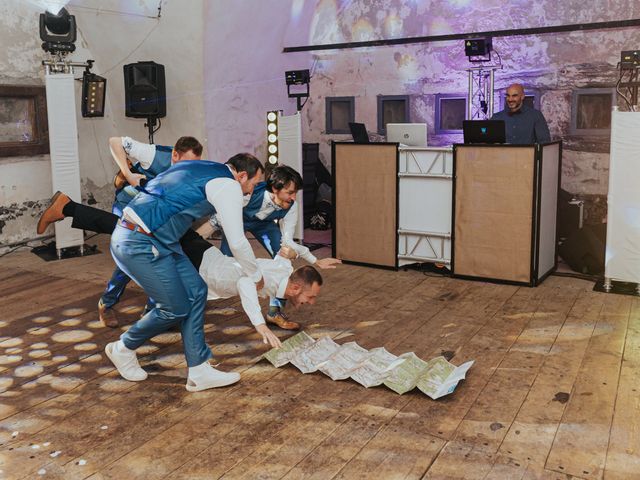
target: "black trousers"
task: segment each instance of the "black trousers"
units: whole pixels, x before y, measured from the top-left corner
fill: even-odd
[[[71,227],[75,228],[100,233],[111,234],[114,230],[120,217],[112,213],[82,204],[76,204]],[[184,252],[195,267],[199,269],[205,251],[213,245],[199,235],[197,232],[190,228],[181,239],[180,242]]]
[[[92,207],[76,203],[72,222],[72,227],[75,228],[100,233],[111,234],[115,228],[119,217],[112,213]]]

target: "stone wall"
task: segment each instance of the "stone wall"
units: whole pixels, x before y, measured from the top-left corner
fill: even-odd
[[[104,118],[82,118],[80,111],[81,82],[77,82],[76,95],[82,200],[108,210],[113,197],[112,179],[116,169],[108,148],[108,137],[116,135],[127,135],[142,141],[148,140],[144,120],[126,118],[124,110],[124,86],[122,68],[123,64],[151,60],[165,65],[167,92],[167,116],[155,138],[155,143],[170,145],[181,135],[193,135],[205,142],[202,63],[203,33],[203,0],[191,0],[187,2],[163,2],[162,16],[157,18],[158,0],[127,2],[116,0],[74,0],[70,1],[26,0],[4,0],[0,7],[0,84],[44,85],[44,74],[41,62],[45,57],[38,32],[38,17],[50,3],[66,3],[70,13],[76,16],[78,31],[76,50],[70,57],[76,61],[95,60],[93,72],[107,78],[107,94]],[[35,238],[35,224],[52,193],[49,155],[32,157],[0,157],[0,246]],[[76,69],[77,78],[81,78],[82,69]]]
[[[640,3],[632,0],[506,1],[436,0],[421,2],[410,0],[331,0],[275,2],[271,1],[243,2],[235,7],[221,0],[212,2],[206,16],[212,23],[222,8],[234,24],[242,18],[244,29],[225,29],[224,41],[233,46],[233,55],[218,55],[205,71],[205,78],[216,85],[217,119],[230,112],[230,123],[212,129],[211,110],[207,109],[208,135],[211,142],[224,143],[226,138],[237,149],[235,129],[242,128],[242,147],[263,155],[265,146],[264,117],[266,110],[280,108],[290,113],[295,110],[295,103],[287,97],[282,75],[286,69],[312,68],[311,96],[303,111],[303,141],[319,144],[321,160],[330,167],[331,140],[349,140],[351,136],[327,134],[325,127],[325,98],[336,96],[355,96],[355,120],[364,123],[372,133],[377,129],[377,95],[410,95],[410,122],[427,122],[429,145],[447,145],[462,141],[461,135],[434,135],[435,95],[439,93],[467,94],[467,61],[461,41],[455,41],[283,54],[281,47],[537,27],[630,19],[640,17]],[[640,48],[639,28],[615,29],[494,38],[494,49],[500,54],[502,67],[496,74],[496,112],[499,108],[500,91],[513,82],[521,82],[540,94],[541,109],[548,121],[553,137],[564,141],[562,187],[588,200],[588,221],[598,222],[603,215],[602,200],[607,191],[609,139],[607,135],[586,137],[569,135],[572,91],[577,88],[614,86],[617,79],[616,65],[622,50]],[[212,59],[212,51],[219,52],[223,36],[213,32],[215,43],[208,36],[204,58]],[[245,70],[236,68],[238,55]]]

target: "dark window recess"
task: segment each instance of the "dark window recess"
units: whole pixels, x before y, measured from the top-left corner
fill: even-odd
[[[587,88],[574,90],[572,96],[572,113],[570,133],[573,135],[609,135],[611,126],[611,111],[615,101],[615,95],[613,89],[607,88]]]
[[[462,132],[462,123],[466,116],[466,111],[467,105],[465,96],[452,94],[436,94],[435,123],[435,134],[449,134]]]
[[[45,86],[29,86],[1,85],[0,90],[0,157],[39,155],[49,153],[48,124],[47,118]]]
[[[379,134],[386,135],[386,125],[389,123],[410,123],[409,112],[409,96],[405,95],[380,95],[377,102],[378,106],[377,111],[378,120],[377,125]]]
[[[350,132],[348,123],[355,121],[354,97],[326,97],[326,133],[331,134],[349,134]]]

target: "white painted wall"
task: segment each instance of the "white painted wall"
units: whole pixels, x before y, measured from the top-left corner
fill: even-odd
[[[286,33],[295,29],[296,12],[301,2],[297,0],[269,0],[234,2],[223,0],[210,0],[205,3],[205,20],[210,27],[204,30],[204,63],[206,119],[208,145],[211,159],[222,162],[237,152],[249,152],[255,154],[264,162],[266,158],[266,112],[272,110],[283,110],[286,115],[296,113],[295,99],[288,99],[284,76],[284,71],[309,68],[311,56],[307,54],[282,54]]]
[[[124,109],[124,86],[122,68],[123,64],[151,60],[165,65],[167,92],[167,117],[162,120],[162,127],[155,137],[155,143],[170,145],[181,135],[193,135],[206,145],[203,94],[203,0],[163,0],[161,17],[157,18],[159,0],[124,1],[120,0],[71,0],[66,7],[75,16],[78,27],[77,48],[71,58],[77,61],[95,60],[93,72],[107,78],[106,114],[104,118],[83,119],[80,113],[81,82],[77,82],[78,126],[80,162],[83,198],[101,208],[110,208],[113,192],[111,181],[116,168],[108,150],[107,139],[114,135],[127,135],[145,142],[148,134],[143,119],[126,119]],[[52,193],[48,155],[36,157],[0,158],[0,245],[34,238],[37,219]],[[43,69],[40,63],[45,57],[38,34],[38,15],[45,10],[48,0],[3,0],[0,6],[0,83],[43,85]],[[81,78],[81,69],[77,69],[77,77]]]

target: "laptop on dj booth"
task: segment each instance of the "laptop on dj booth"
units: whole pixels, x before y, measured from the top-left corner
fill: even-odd
[[[354,143],[365,144],[370,142],[369,136],[364,123],[356,123],[350,122],[349,126],[353,139]]]
[[[506,142],[505,122],[502,120],[463,120],[463,135],[465,144],[501,144]]]

